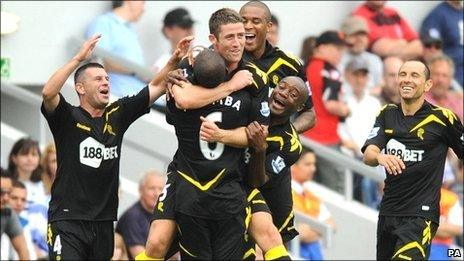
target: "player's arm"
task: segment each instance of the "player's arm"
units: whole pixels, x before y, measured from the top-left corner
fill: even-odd
[[[148,86],[149,86],[149,102],[148,106],[149,106],[162,95],[165,93],[166,89],[167,82],[164,80],[167,76],[170,71],[174,70],[177,66],[182,57],[186,55],[191,42],[195,38],[192,36],[188,36],[179,41],[176,49],[167,63],[154,77],[150,82]]]
[[[265,164],[266,158],[266,150],[268,146],[266,140],[268,133],[267,126],[261,125],[257,122],[253,121],[245,129],[249,144],[252,149],[250,160],[248,167],[250,175],[249,177],[246,177],[250,186],[255,188],[263,185],[270,179],[266,174],[266,168]]]
[[[464,138],[463,134],[464,130],[463,126],[459,118],[452,111],[448,109],[444,109],[448,116],[446,120],[445,119],[446,125],[446,133],[444,138],[447,144],[454,152],[459,159],[463,160],[464,148]]]
[[[226,97],[231,93],[250,85],[252,81],[252,74],[246,70],[239,71],[228,81],[221,84],[214,88],[206,88],[196,85],[194,85],[187,81],[185,77],[183,77],[181,71],[177,70],[169,73],[167,79],[169,83],[174,84],[170,90],[171,94],[175,99],[178,106],[183,109],[195,109],[200,108]]]
[[[49,79],[44,86],[42,93],[43,101],[45,110],[49,113],[53,112],[59,104],[60,99],[59,94],[64,84],[69,77],[79,65],[80,63],[84,61],[90,57],[97,43],[101,37],[101,35],[97,34],[88,39],[82,46],[78,53],[66,64],[55,72]]]
[[[316,118],[314,110],[312,107],[309,109],[301,112],[298,116],[292,123],[293,124],[295,129],[298,133],[302,133],[314,127],[316,123]]]
[[[234,129],[227,130],[219,128],[214,122],[203,117],[200,117],[202,124],[200,128],[200,139],[211,143],[214,142],[218,142],[234,147],[240,148],[244,148],[248,147],[248,141],[246,131],[245,132],[246,127],[241,127]]]
[[[364,157],[363,159],[364,163],[370,166],[376,166],[380,165],[384,166],[388,173],[395,175],[401,174],[403,169],[405,169],[405,165],[401,159],[395,155],[382,154],[380,148],[375,145],[371,144],[372,145],[368,145],[364,152]]]

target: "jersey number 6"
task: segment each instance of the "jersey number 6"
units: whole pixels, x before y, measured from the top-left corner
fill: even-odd
[[[209,160],[215,160],[219,158],[222,154],[224,150],[224,144],[222,143],[209,143],[205,141],[201,140],[201,138],[200,137],[199,142],[201,151],[204,157]],[[214,122],[222,122],[222,112],[215,112],[208,114],[205,118]],[[214,147],[215,144],[215,149],[211,149],[209,146]]]

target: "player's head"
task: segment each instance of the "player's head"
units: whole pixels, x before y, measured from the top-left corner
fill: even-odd
[[[14,211],[18,214],[26,208],[27,192],[26,186],[22,182],[18,180],[14,180],[12,185],[12,189],[10,193],[10,202],[9,200],[10,205]]]
[[[302,109],[305,102],[307,100],[309,95],[308,90],[306,85],[301,78],[294,76],[289,76],[282,79],[277,85],[273,91],[270,98],[269,105],[271,111],[272,117],[288,117],[298,111]]]
[[[218,53],[212,50],[208,49],[204,49],[195,56],[195,61],[193,67],[193,74],[197,84],[201,86],[209,88],[213,88],[225,81],[226,77],[226,68],[224,60]]]
[[[9,157],[8,169],[14,176],[16,178],[20,175],[31,176],[33,173],[34,179],[37,178],[40,180],[40,170],[39,166],[40,160],[40,151],[39,147],[38,142],[32,139],[28,138],[23,138],[15,142],[10,152]]]
[[[76,91],[78,94],[81,103],[87,103],[92,107],[96,109],[104,109],[109,102],[110,94],[110,89],[109,78],[107,73],[102,65],[98,63],[88,63],[79,67],[76,71],[74,77],[74,82]]]
[[[245,36],[246,40],[245,43],[245,47],[246,51],[252,53],[260,50],[264,50],[266,38],[270,30],[272,25],[271,18],[271,13],[267,5],[259,1],[250,1],[241,7],[240,12],[241,17],[244,19],[245,32],[246,32]]]
[[[304,149],[298,161],[293,165],[291,169],[292,179],[299,183],[303,183],[312,179],[316,171],[316,156],[313,151]]]
[[[209,38],[215,49],[225,60],[228,66],[232,64],[237,64],[241,59],[243,54],[245,42],[245,31],[243,23],[243,20],[237,12],[228,8],[223,8],[218,10],[212,14],[209,20],[209,25],[210,33]]]
[[[407,103],[412,103],[420,99],[423,99],[425,92],[429,91],[432,86],[432,81],[430,77],[430,71],[426,64],[420,61],[414,60],[406,61],[400,68],[398,75],[398,81],[399,93],[403,101]]]
[[[146,209],[152,211],[156,203],[156,201],[162,192],[166,181],[166,176],[153,170],[148,170],[150,171],[145,172],[142,178],[139,183],[139,187],[140,199],[142,206]]]
[[[0,208],[3,209],[5,208],[7,204],[9,204],[11,190],[12,188],[12,177],[11,172],[2,168],[1,169],[1,174],[0,178],[1,192],[0,204]]]

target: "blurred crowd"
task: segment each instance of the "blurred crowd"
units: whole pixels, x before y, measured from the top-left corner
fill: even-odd
[[[420,28],[413,28],[399,12],[384,1],[367,1],[360,4],[338,28],[306,37],[302,44],[300,57],[306,68],[306,74],[311,90],[317,121],[316,126],[303,135],[358,160],[362,158],[360,149],[364,143],[379,111],[387,103],[399,103],[396,79],[400,64],[409,59],[421,59],[430,67],[433,86],[426,99],[433,104],[451,109],[463,121],[463,1],[442,1],[424,18]],[[55,147],[52,143],[41,150],[37,142],[29,138],[24,138],[17,141],[12,148],[8,158],[8,166],[1,172],[1,208],[2,222],[1,259],[21,259],[46,260],[48,255],[47,240],[47,212],[50,193],[57,168]],[[307,149],[292,169],[294,208],[336,229],[334,220],[323,200],[309,190],[305,184],[314,181],[340,193],[345,193],[345,170]],[[145,65],[143,52],[137,34],[132,25],[143,15],[144,1],[114,1],[112,10],[94,19],[90,24],[86,33],[86,38],[98,32],[106,36],[100,40],[99,46],[114,54],[140,65]],[[144,249],[149,227],[149,215],[164,185],[165,176],[155,171],[147,171],[139,183],[140,199],[121,216],[116,226],[115,259],[132,258]],[[431,259],[447,258],[434,253],[444,252],[452,244],[462,245],[463,163],[455,157],[453,153],[449,153],[445,169],[441,203],[441,223],[434,241]],[[133,73],[111,60],[102,59],[109,74],[112,93],[117,96],[134,94],[145,86],[148,80]],[[176,8],[165,14],[162,31],[173,50],[179,40],[188,35],[193,35],[195,21],[186,8]],[[376,210],[381,198],[383,183],[371,180],[358,173],[353,173],[353,191],[354,199]],[[307,225],[300,225],[301,257],[311,260],[323,260],[320,242],[321,234]],[[285,32],[279,30],[278,18],[273,16],[273,26],[267,37],[271,44],[279,46],[279,37],[285,37]],[[154,74],[168,62],[171,52],[160,56],[152,65]],[[152,106],[163,113],[165,103],[162,97]],[[379,174],[386,175],[379,167]],[[140,222],[127,222],[135,219]]]

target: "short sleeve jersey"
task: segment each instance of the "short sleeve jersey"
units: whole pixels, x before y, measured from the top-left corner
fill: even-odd
[[[119,167],[123,134],[134,121],[149,111],[148,107],[149,95],[148,87],[144,87],[137,95],[122,98],[107,106],[102,117],[93,117],[81,107],[77,107],[70,105],[60,93],[60,103],[53,113],[47,113],[43,105],[41,110],[48,122],[56,144],[58,165],[56,178],[52,186],[48,217],[50,222],[60,220],[85,220],[100,221],[117,220],[118,199]]]
[[[270,112],[267,102],[268,96],[268,87],[264,82],[262,77],[255,72],[253,68],[240,63],[237,69],[229,73],[228,78],[232,77],[238,70],[247,69],[253,73],[254,84],[231,94],[223,99],[201,108],[192,110],[183,110],[176,108],[174,97],[169,97],[167,104],[167,112],[166,116],[168,123],[174,125],[178,143],[178,149],[171,164],[177,171],[178,177],[176,184],[176,211],[193,216],[208,218],[219,219],[235,215],[245,207],[245,194],[241,186],[241,174],[239,165],[243,156],[243,150],[220,143],[210,143],[200,140],[199,133],[201,124],[200,115],[213,121],[222,129],[234,129],[238,127],[245,126],[252,121],[256,120],[262,124],[268,125]],[[195,84],[192,67],[181,61],[181,67],[187,75],[187,78]]]
[[[380,215],[393,216],[420,216],[439,223],[439,212],[440,190],[443,178],[444,168],[448,147],[452,148],[458,157],[462,159],[463,155],[463,125],[454,113],[447,109],[435,106],[425,101],[422,107],[412,116],[404,116],[400,105],[388,104],[383,107],[378,116],[365,144],[362,149],[363,152],[371,144],[385,150],[385,154],[395,155],[402,159],[406,167],[399,175],[387,175],[385,182],[384,195],[380,207]]]
[[[244,54],[244,59],[255,65],[257,70],[268,77],[270,90],[269,91],[269,96],[280,80],[288,76],[298,76],[307,84],[309,95],[304,107],[303,111],[307,111],[313,107],[311,95],[311,90],[307,80],[303,64],[299,58],[292,54],[284,51],[277,47],[273,47],[267,40],[264,53],[260,59],[255,59],[253,56],[246,52]]]

